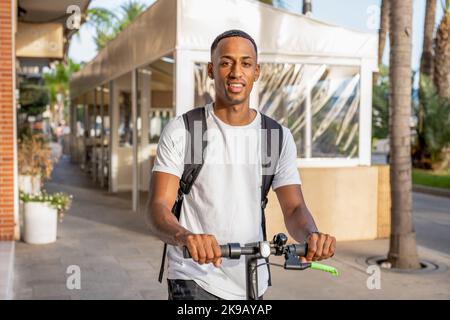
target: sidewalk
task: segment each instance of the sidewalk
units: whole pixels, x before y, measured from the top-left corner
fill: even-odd
[[[67,158],[63,157],[55,168],[53,180],[45,185],[49,192],[60,190],[74,194],[74,202],[72,208],[59,226],[57,243],[48,245],[34,246],[17,241],[15,247],[14,282],[14,299],[167,299],[166,283],[158,284],[157,279],[162,249],[162,243],[149,235],[142,215],[131,211],[131,194],[112,195],[95,187],[76,166],[70,164]],[[381,290],[369,290],[365,284],[370,275],[366,273],[365,258],[386,254],[388,249],[388,240],[339,242],[335,258],[327,262],[340,270],[340,277],[336,278],[326,274],[311,270],[301,271],[286,271],[280,268],[272,267],[273,285],[265,295],[265,299],[429,299],[450,299],[450,273],[446,267],[444,271],[425,274],[401,274],[383,271],[381,275]],[[71,265],[78,265],[81,271],[81,290],[68,290],[66,284],[68,275],[67,268]],[[450,265],[450,257],[428,249],[420,248],[421,257],[448,266]],[[146,201],[145,195],[140,203],[142,208]],[[271,262],[281,262],[274,258]]]
[[[13,291],[12,293],[13,279],[13,275],[14,253],[15,243],[11,241],[0,242],[0,300],[8,300],[12,299]]]

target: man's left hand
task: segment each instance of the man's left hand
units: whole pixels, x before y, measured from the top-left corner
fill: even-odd
[[[330,258],[334,255],[336,247],[336,241],[335,237],[327,234],[319,233],[311,233],[307,239],[308,249],[306,257],[301,257],[301,261],[302,263],[314,261],[318,261]]]

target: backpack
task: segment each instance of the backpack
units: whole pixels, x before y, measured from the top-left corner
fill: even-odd
[[[206,130],[206,120],[205,107],[199,107],[191,110],[182,115],[185,127],[189,135],[186,140],[185,159],[184,171],[180,180],[177,197],[171,211],[179,221],[184,195],[189,193],[202,168],[204,151],[208,143],[202,139]],[[283,132],[282,127],[278,122],[267,116],[261,113],[261,129],[268,134],[264,135],[265,139],[261,138],[261,153],[262,157],[269,156],[272,149],[271,139],[272,137],[271,130],[278,130],[278,154],[276,156],[275,168],[282,150]],[[264,211],[266,207],[268,200],[267,196],[274,177],[274,172],[268,174],[264,174],[266,168],[271,165],[262,160],[262,165],[263,169],[261,193],[261,205],[263,240],[267,241],[265,215]],[[167,243],[164,243],[163,253],[158,281],[161,283],[163,277],[167,247]],[[197,139],[201,139],[202,143],[196,143],[194,135],[194,122],[202,122],[202,136],[197,135]],[[271,284],[271,278],[270,267],[268,264],[269,280],[269,287]],[[267,263],[269,258],[266,258]]]

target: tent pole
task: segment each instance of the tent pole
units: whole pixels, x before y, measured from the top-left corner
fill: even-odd
[[[101,93],[100,101],[100,105],[101,125],[101,148],[100,169],[100,173],[99,171],[100,177],[100,182],[102,189],[104,186],[104,181],[105,183],[104,174],[104,137],[105,139],[104,132],[104,91],[104,87],[103,85],[99,88],[101,88],[100,95]]]
[[[118,158],[118,132],[119,114],[119,110],[118,93],[117,86],[114,80],[109,81],[109,95],[110,99],[109,104],[110,126],[109,147],[109,177],[108,181],[109,185],[109,192],[117,192],[118,188],[117,186]]]
[[[309,84],[308,83],[307,87],[305,111],[305,140],[304,138],[305,144],[304,146],[305,150],[305,157],[307,158],[311,158],[312,156],[312,119],[311,92],[311,88]]]
[[[138,211],[139,194],[138,196],[139,189],[138,172],[138,151],[137,116],[137,71],[135,67],[131,72],[132,79],[131,84],[131,89],[132,93],[131,98],[132,110],[132,139],[133,145],[132,178],[133,183],[132,186],[132,208],[134,212]]]

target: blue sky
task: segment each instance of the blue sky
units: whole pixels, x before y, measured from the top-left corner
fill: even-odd
[[[380,6],[381,0],[312,0],[313,17],[330,23],[360,31],[376,33],[379,25],[379,16],[375,14],[376,6]],[[94,58],[96,54],[96,49],[93,40],[94,30],[86,26],[82,26],[81,31],[80,38],[75,37],[72,41],[69,51],[69,55],[75,62],[88,61]],[[413,49],[412,64],[413,70],[419,69],[423,38],[423,29],[426,0],[413,0]],[[90,7],[105,7],[114,10],[118,8],[121,4],[129,0],[92,0]],[[296,12],[301,12],[301,0],[275,0],[275,5],[284,7],[289,10]],[[436,26],[442,17],[443,13],[440,1],[437,1]],[[383,59],[384,64],[388,64],[388,55],[389,45],[388,42]],[[148,5],[152,4],[155,0],[139,0],[144,4]]]

